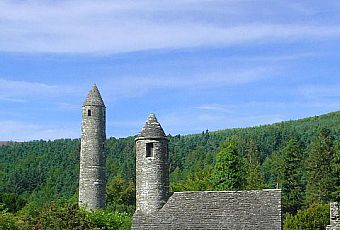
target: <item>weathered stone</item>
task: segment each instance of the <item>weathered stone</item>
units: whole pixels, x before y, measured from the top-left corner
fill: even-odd
[[[106,195],[105,190],[106,186],[105,165],[105,158],[104,145],[106,138],[106,127],[105,123],[106,119],[106,109],[104,103],[96,85],[95,84],[89,93],[82,107],[82,120],[80,162],[79,194],[79,206],[85,207],[89,210],[97,208],[105,208],[105,197]]]
[[[146,213],[151,213],[156,211],[163,207],[168,198],[169,184],[169,172],[168,147],[168,141],[161,126],[158,122],[154,114],[151,113],[143,129],[136,139],[136,210]]]
[[[169,170],[168,141],[162,128],[153,113],[151,114],[140,134],[136,139],[136,211],[133,218],[132,229],[226,229],[235,230],[242,229],[281,230],[282,226],[281,219],[281,190],[239,191],[207,192],[177,192],[171,195],[169,193]]]
[[[340,225],[339,210],[338,203],[336,202],[330,202],[330,226],[329,224],[326,228],[326,230],[340,230]]]
[[[171,196],[166,204],[159,211],[149,214],[136,210],[134,215],[132,229],[160,229],[164,230],[171,229],[207,229],[250,230],[281,230],[281,190],[272,189],[274,190],[245,191],[199,192],[176,192]]]

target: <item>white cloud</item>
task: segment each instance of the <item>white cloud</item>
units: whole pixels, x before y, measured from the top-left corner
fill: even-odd
[[[19,92],[20,92],[27,95],[28,94],[33,94],[45,92],[48,93],[53,92],[58,90],[57,86],[52,86],[47,84],[35,82],[19,81],[8,80],[4,79],[0,79],[0,90],[1,94],[7,94],[5,93],[11,94],[12,91]]]
[[[229,45],[257,42],[286,42],[311,40],[334,39],[340,39],[340,26],[336,24],[311,24],[299,21],[290,23],[273,22],[257,19],[252,11],[257,10],[246,7],[247,11],[243,10],[245,3],[238,3],[238,1],[230,1],[226,4],[222,1],[202,1],[137,1],[67,1],[49,2],[31,1],[27,2],[5,1],[0,2],[0,51],[11,52],[49,52],[102,53],[116,53],[156,49],[166,49]],[[254,23],[248,19],[253,18]],[[219,19],[214,19],[218,15]]]
[[[327,56],[331,56],[338,55],[338,54],[323,52],[317,51],[319,52],[309,52],[291,53],[287,54],[267,55],[260,55],[262,54],[251,55],[245,56],[247,55],[237,56],[232,56],[225,58],[225,60],[249,62],[249,61],[256,62],[267,62],[265,63],[272,62],[280,62],[305,59],[311,58],[318,58]]]
[[[111,79],[103,82],[101,90],[106,98],[115,99],[126,97],[133,97],[142,95],[153,89],[180,90],[196,90],[232,86],[246,84],[269,78],[276,74],[277,70],[273,68],[265,68],[257,67],[259,68],[254,68],[221,72],[195,74],[188,76],[165,76],[167,75],[159,76],[130,76]]]
[[[226,108],[226,106],[218,104],[206,104],[202,105],[193,107],[195,109],[206,110],[210,111],[225,112],[226,112],[230,110]]]
[[[66,94],[78,94],[85,91],[83,89],[77,86],[73,86],[53,85],[37,82],[25,81],[12,80],[8,80],[0,77],[0,101],[22,102],[26,102],[28,97],[39,97],[41,98],[55,96],[63,96]]]
[[[0,101],[14,102],[18,103],[22,103],[27,102],[27,100],[19,98],[15,98],[0,96]]]

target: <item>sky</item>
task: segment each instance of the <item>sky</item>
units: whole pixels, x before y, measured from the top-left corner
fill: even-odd
[[[93,83],[97,84],[107,108],[107,136],[119,138],[139,134],[150,112],[155,113],[167,135],[190,134],[223,129],[254,126],[308,117],[340,110],[340,1],[256,0],[184,0],[94,1],[86,0],[54,1],[50,0],[42,1],[0,0],[0,141],[53,140],[63,138],[80,138],[81,106]]]

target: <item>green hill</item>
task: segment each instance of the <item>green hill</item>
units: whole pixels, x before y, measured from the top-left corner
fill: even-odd
[[[76,140],[64,139],[65,140],[45,141],[41,140],[11,145],[0,146],[0,173],[1,177],[0,182],[0,192],[13,192],[19,194],[25,194],[25,196],[44,188],[48,184],[54,187],[54,191],[51,191],[53,198],[61,196],[69,197],[76,192],[78,176],[80,141]],[[340,111],[322,115],[294,121],[290,121],[248,128],[233,129],[229,129],[210,132],[205,131],[200,134],[169,136],[170,141],[169,148],[170,150],[171,172],[177,168],[188,172],[198,170],[202,167],[213,163],[216,152],[227,137],[234,135],[238,135],[245,140],[254,139],[258,145],[260,150],[262,163],[272,152],[279,150],[292,135],[297,135],[306,146],[314,139],[318,131],[318,128],[322,127],[329,128],[332,132],[336,139],[340,139]],[[134,137],[130,137],[117,139],[112,137],[107,140],[107,160],[108,180],[117,174],[124,178],[133,180],[135,176],[134,163]]]
[[[289,121],[255,127],[220,130],[211,132],[205,131],[199,134],[169,136],[170,165],[172,189],[177,190],[184,190],[191,189],[196,190],[205,189],[207,185],[203,185],[198,181],[207,179],[215,164],[216,155],[219,151],[223,142],[228,138],[234,135],[238,135],[240,142],[240,155],[245,157],[247,153],[245,146],[250,142],[255,143],[259,153],[259,161],[265,180],[266,187],[279,186],[273,178],[277,177],[271,165],[275,156],[284,148],[290,139],[295,138],[301,142],[305,159],[312,141],[316,139],[319,134],[321,128],[329,129],[333,137],[334,144],[340,141],[340,111],[294,121]],[[8,145],[0,145],[0,194],[13,194],[29,205],[36,207],[43,206],[53,200],[68,199],[76,200],[78,183],[80,140],[62,139],[64,140],[46,141],[42,140]],[[111,208],[119,211],[123,210],[132,213],[133,209],[134,196],[133,191],[135,177],[134,154],[134,137],[118,138],[111,137],[107,141],[107,165],[108,199],[114,200]],[[196,181],[200,186],[188,185]],[[19,204],[19,206],[13,210],[22,208]],[[208,175],[199,175],[203,172]]]

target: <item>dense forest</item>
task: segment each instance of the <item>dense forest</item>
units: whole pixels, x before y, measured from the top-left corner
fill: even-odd
[[[248,128],[230,129],[211,132],[206,130],[199,134],[168,136],[170,157],[170,179],[172,191],[229,190],[245,190],[269,188],[282,188],[282,198],[284,229],[324,229],[329,221],[328,201],[340,201],[340,111],[323,115],[304,119]],[[12,143],[0,146],[0,229],[129,229],[135,206],[135,179],[134,136],[125,138],[109,138],[106,143],[107,165],[107,209],[88,212],[77,207],[77,197],[79,165],[80,139],[67,139],[51,141],[42,140],[20,143]]]

